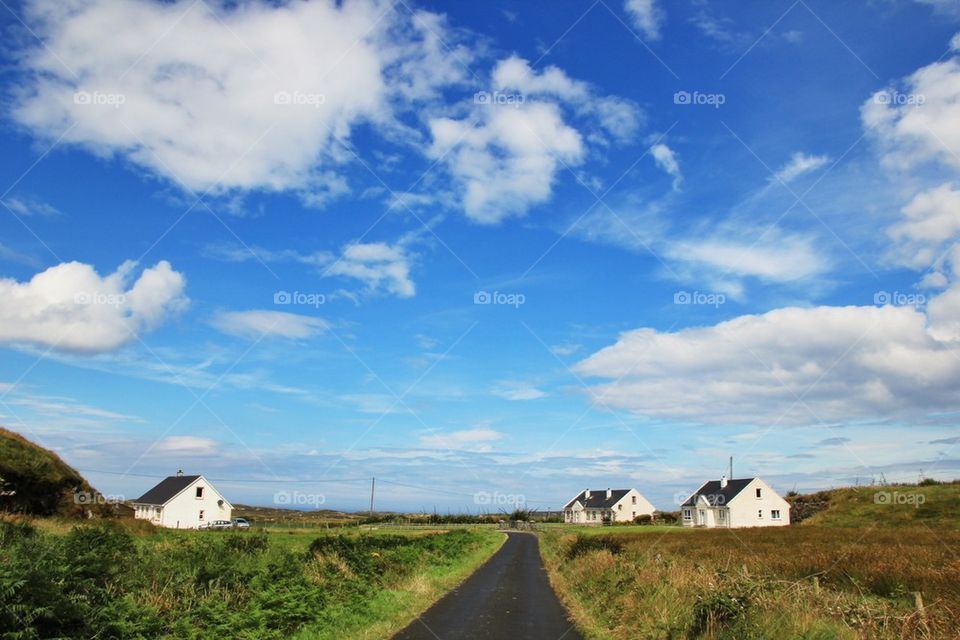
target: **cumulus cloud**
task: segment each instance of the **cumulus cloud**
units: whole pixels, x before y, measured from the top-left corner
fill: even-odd
[[[673,188],[677,189],[682,181],[682,176],[676,156],[673,150],[665,144],[659,143],[650,148],[650,152],[658,167],[668,174],[673,177]]]
[[[815,170],[823,166],[829,162],[830,158],[825,155],[810,155],[799,152],[795,152],[789,161],[775,173],[775,179],[783,183],[787,183],[802,175]]]
[[[674,241],[667,248],[666,253],[672,258],[698,269],[707,269],[721,279],[733,276],[742,277],[754,277],[762,280],[776,282],[787,282],[804,279],[825,272],[831,266],[821,252],[817,250],[813,237],[770,232],[767,236],[754,243],[719,236],[700,239]]]
[[[100,276],[92,266],[77,262],[62,263],[35,275],[29,281],[19,282],[13,279],[0,279],[0,297],[4,302],[0,307],[0,341],[10,343],[30,343],[65,351],[94,353],[112,351],[136,338],[138,334],[155,328],[186,307],[188,300],[184,294],[185,277],[164,260],[145,270],[133,281],[136,263],[126,262],[110,275]]]
[[[902,208],[904,219],[888,229],[888,234],[896,243],[894,251],[896,261],[907,266],[922,268],[935,265],[944,255],[947,243],[960,234],[960,193],[951,183],[944,183],[939,186],[919,193]]]
[[[822,307],[810,308],[782,308],[758,315],[743,316],[714,325],[667,333],[647,327],[623,333],[617,341],[575,365],[579,375],[608,379],[595,385],[592,390],[605,404],[648,416],[705,423],[788,424],[816,424],[865,417],[892,417],[960,408],[955,388],[960,375],[960,342],[931,331],[924,313],[912,307]]]
[[[657,0],[626,0],[625,7],[626,11],[632,22],[646,37],[652,40],[656,40],[660,38],[660,29],[664,20],[664,13],[657,3]]]
[[[459,187],[463,210],[471,220],[484,224],[495,224],[507,217],[525,215],[528,209],[549,199],[558,172],[565,167],[574,167],[583,162],[587,152],[585,136],[568,121],[574,116],[582,119],[591,139],[603,144],[609,142],[606,136],[623,141],[635,134],[641,119],[639,110],[631,102],[612,96],[596,96],[588,84],[572,79],[557,67],[549,67],[538,73],[522,58],[512,56],[499,62],[492,73],[492,91],[464,118],[434,117],[429,123],[432,142],[428,154],[445,165]]]
[[[411,257],[401,244],[390,244],[379,242],[372,243],[353,243],[344,247],[341,256],[324,269],[324,274],[342,276],[359,280],[364,283],[369,291],[383,290],[403,298],[415,296],[416,288],[410,276],[410,267]]]
[[[111,0],[65,3],[54,0],[30,0],[25,7],[26,22],[44,43],[33,48],[21,59],[26,78],[12,110],[15,119],[38,135],[76,144],[104,157],[116,155],[188,189],[218,193],[236,189],[297,190],[307,203],[318,203],[349,188],[336,168],[352,157],[339,145],[360,123],[372,123],[386,132],[397,128],[397,112],[433,95],[439,86],[460,82],[469,52],[459,46],[451,57],[442,41],[456,42],[439,16],[420,11],[414,13],[377,0],[292,2],[288,3],[249,2],[236,6],[179,1]]]
[[[264,337],[280,337],[294,339],[309,338],[325,330],[329,326],[323,319],[291,313],[268,310],[249,310],[247,311],[224,311],[216,314],[211,321],[214,327],[227,334],[256,339]]]
[[[935,160],[956,168],[960,166],[960,80],[960,57],[955,56],[921,68],[906,78],[902,88],[892,88],[878,91],[861,106],[861,115],[864,126],[881,147],[885,164],[896,169],[908,169],[927,161]]]

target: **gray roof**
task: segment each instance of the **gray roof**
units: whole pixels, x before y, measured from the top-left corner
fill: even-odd
[[[196,475],[190,476],[170,476],[166,478],[139,498],[132,502],[155,505],[163,505],[182,491],[202,476]]]
[[[709,503],[713,506],[722,506],[729,503],[735,497],[748,485],[756,478],[746,478],[742,479],[734,479],[728,480],[725,487],[721,487],[721,480],[708,481],[686,500],[681,506],[693,506],[696,500],[700,496],[704,496]]]
[[[590,495],[589,499],[585,497],[586,491],[582,492],[566,504],[564,509],[571,508],[574,502],[579,501],[586,508],[610,508],[622,499],[631,489],[617,489],[611,491],[611,498],[606,498],[606,490],[589,490]]]

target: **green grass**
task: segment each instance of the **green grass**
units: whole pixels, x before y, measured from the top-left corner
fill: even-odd
[[[0,520],[0,640],[31,640],[43,638],[211,638],[276,639],[285,638],[382,637],[399,628],[493,554],[505,537],[491,529],[458,529],[450,532],[408,531],[334,533],[326,531],[180,531],[156,529],[137,521],[84,523],[67,529],[64,520]]]
[[[803,521],[803,526],[846,527],[930,527],[934,529],[960,530],[960,482],[937,484],[873,486],[836,489],[789,499],[801,510],[805,504],[814,503],[825,508]]]

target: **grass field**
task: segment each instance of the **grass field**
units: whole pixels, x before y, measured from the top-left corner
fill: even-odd
[[[8,520],[0,520],[0,637],[4,640],[44,638],[295,638],[306,639],[388,637],[485,561],[504,542],[503,534],[490,529],[427,530],[420,528],[382,530],[352,530],[188,531],[159,530],[136,521],[75,525],[64,519]]]
[[[836,490],[817,499],[827,505],[801,525],[779,528],[712,530],[665,527],[545,528],[542,537],[542,551],[554,584],[589,639],[686,638],[930,639],[960,637],[956,623],[960,610],[960,532],[956,528],[958,484],[949,485],[880,487]],[[916,608],[916,593],[922,594],[923,613]],[[893,498],[893,491],[913,498]]]

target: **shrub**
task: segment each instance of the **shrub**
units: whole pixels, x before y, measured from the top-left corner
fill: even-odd
[[[612,554],[617,555],[621,553],[623,549],[622,543],[615,539],[605,536],[590,536],[578,535],[574,541],[569,546],[565,554],[568,560],[574,559],[580,556],[593,551],[604,550],[608,551]]]

